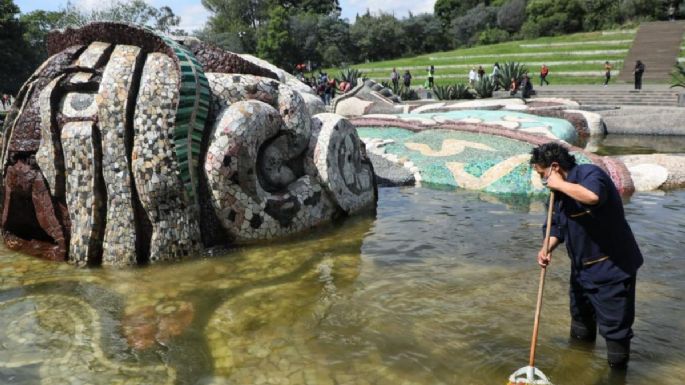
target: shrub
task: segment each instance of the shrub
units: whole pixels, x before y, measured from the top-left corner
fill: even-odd
[[[402,84],[398,83],[396,87],[393,83],[389,81],[381,81],[381,85],[384,87],[389,88],[396,95],[400,95],[401,91],[404,86]]]
[[[504,42],[508,40],[510,36],[508,32],[504,30],[495,28],[488,28],[480,33],[478,39],[478,43],[481,45],[486,45],[499,43]]]
[[[526,18],[526,0],[509,0],[499,8],[497,15],[497,26],[511,33],[519,31]]]
[[[400,85],[399,88],[398,92],[395,93],[400,97],[402,101],[413,100],[419,100],[419,97],[415,90],[410,87],[405,87],[404,85]]]
[[[476,83],[474,88],[477,94],[482,98],[487,98],[492,97],[495,86],[495,81],[489,76],[485,75]]]
[[[359,78],[365,79],[364,73],[357,69],[353,68],[346,68],[340,72],[340,77],[342,80],[351,84],[351,87],[355,87]]]
[[[438,100],[450,100],[450,91],[451,85],[435,85],[432,89],[433,93]]]
[[[469,99],[473,99],[474,95],[468,87],[467,85],[460,83],[450,85],[437,85],[433,87],[433,92],[436,98],[440,100],[448,100]]]
[[[506,62],[500,65],[500,76],[498,80],[501,88],[505,90],[509,90],[511,83],[511,79],[514,78],[519,85],[524,75],[528,72],[528,68],[524,65],[520,63],[516,62]]]
[[[473,99],[475,96],[471,91],[467,85],[462,83],[458,83],[453,86],[453,99]]]
[[[680,87],[685,88],[685,65],[682,63],[677,63],[674,68],[672,72],[672,83],[671,88],[678,87]]]
[[[528,2],[526,9],[527,18],[521,29],[522,33],[526,36],[530,38],[541,36],[550,36],[578,32],[582,30],[585,11],[582,6],[580,0],[532,0]]]
[[[463,16],[454,18],[448,31],[457,46],[466,45],[470,45],[476,42],[478,38],[478,32],[496,24],[497,14],[497,8],[485,6],[484,3],[479,3],[477,6],[471,9]]]

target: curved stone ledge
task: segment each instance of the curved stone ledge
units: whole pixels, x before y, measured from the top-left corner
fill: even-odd
[[[685,187],[685,154],[651,154],[647,155],[630,155],[613,157],[618,161],[624,163],[631,172],[637,191],[649,191],[657,189],[672,189]]]

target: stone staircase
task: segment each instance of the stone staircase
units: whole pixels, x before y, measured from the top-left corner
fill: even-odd
[[[675,107],[678,105],[678,94],[680,91],[676,89],[646,90],[645,89],[638,91],[622,89],[614,90],[595,85],[596,89],[583,88],[579,89],[572,89],[570,85],[568,89],[562,89],[548,90],[544,88],[536,88],[537,93],[535,97],[554,97],[572,99],[582,105],[635,105],[652,106]]]
[[[624,67],[621,71],[618,78],[620,81],[633,82],[634,76],[632,72],[636,61],[640,60],[644,63],[646,68],[643,77],[643,83],[658,82],[668,82],[671,78],[670,74],[677,60],[685,31],[685,21],[671,22],[666,21],[662,22],[649,22],[641,23],[631,48],[624,61]]]

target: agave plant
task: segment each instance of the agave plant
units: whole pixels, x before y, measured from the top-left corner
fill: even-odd
[[[400,85],[399,88],[398,92],[394,92],[397,93],[395,94],[400,96],[401,100],[405,101],[410,100],[416,100],[420,99],[416,91],[410,87],[405,87],[404,85]]]
[[[471,91],[468,86],[468,85],[461,83],[457,83],[452,86],[452,95],[451,95],[453,100],[462,99],[473,99],[475,96]]]
[[[474,96],[470,90],[467,85],[460,83],[450,85],[437,85],[433,87],[433,92],[436,98],[440,100],[449,100],[468,99],[472,99]]]
[[[435,96],[438,100],[450,100],[451,87],[453,86],[449,85],[435,85],[432,89]]]
[[[359,78],[365,79],[364,73],[357,69],[353,68],[346,68],[340,72],[340,76],[343,81],[350,83],[353,88],[357,85],[357,82]]]
[[[495,80],[486,75],[479,79],[476,83],[474,88],[477,94],[482,98],[487,98],[492,97],[495,86]]]
[[[398,95],[400,95],[401,91],[404,86],[399,84],[396,87],[395,84],[388,81],[381,81],[381,85],[391,90],[392,90],[393,94]]]
[[[672,76],[672,83],[671,88],[677,87],[681,87],[685,88],[685,65],[682,63],[677,63],[674,68],[671,74]]]
[[[524,75],[528,72],[528,68],[524,65],[520,63],[516,62],[504,62],[500,67],[500,75],[497,80],[501,88],[508,91],[511,85],[511,80],[515,79],[517,84],[520,84],[521,80],[522,80]]]

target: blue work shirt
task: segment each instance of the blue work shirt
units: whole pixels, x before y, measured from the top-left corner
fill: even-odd
[[[609,176],[600,168],[592,164],[582,164],[574,167],[567,172],[566,182],[579,184],[596,194],[600,201],[594,205],[584,205],[560,192],[554,192],[556,197],[551,234],[565,244],[572,263],[572,273],[576,274],[583,286],[589,288],[617,282],[633,277],[644,260],[631,229],[625,218],[622,200],[619,193]]]

